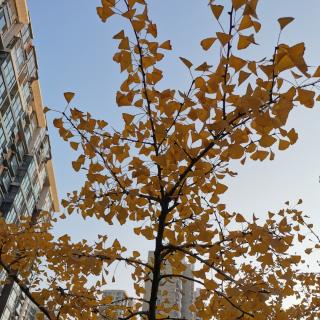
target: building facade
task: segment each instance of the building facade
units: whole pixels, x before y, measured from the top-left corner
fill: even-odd
[[[101,309],[101,313],[104,315],[103,318],[104,319],[108,318],[108,320],[115,320],[119,318],[124,317],[126,308],[131,307],[132,305],[132,301],[128,299],[128,294],[123,290],[105,290],[103,293],[103,298],[111,296],[112,298],[112,303],[109,305],[103,306]],[[109,311],[111,315],[108,316]]]
[[[26,0],[0,0],[0,215],[9,223],[19,223],[22,216],[30,216],[35,218],[40,211],[59,211],[59,205],[53,169],[51,159],[50,145],[38,78],[37,61],[34,47],[32,43],[33,37]],[[11,283],[0,288],[0,320],[19,319],[34,319],[38,309],[23,295],[16,283]],[[0,279],[5,279],[6,275],[4,271],[0,271]]]
[[[176,277],[170,278],[169,277],[164,279],[160,282],[158,298],[157,299],[157,305],[162,305],[173,310],[168,314],[172,318],[194,320],[194,315],[188,308],[193,304],[194,300],[194,283],[195,282]],[[144,300],[149,300],[151,292],[151,281],[146,281],[145,286]],[[193,273],[192,275],[193,266],[189,264],[185,264],[186,268],[183,275],[189,278],[193,279]],[[149,251],[148,256],[148,263],[152,265],[154,256],[153,251]],[[171,266],[167,264],[162,272],[165,274],[171,274]],[[146,311],[148,307],[148,304],[144,302],[143,309]]]

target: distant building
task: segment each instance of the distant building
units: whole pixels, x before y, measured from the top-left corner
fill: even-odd
[[[103,297],[106,297],[111,296],[112,298],[112,303],[109,305],[104,306],[101,308],[102,314],[105,309],[106,313],[106,316],[109,312],[110,314],[111,315],[106,317],[111,320],[116,319],[119,317],[123,317],[125,313],[126,308],[131,306],[132,305],[132,301],[128,299],[127,300],[128,296],[125,290],[105,290],[103,293]]]
[[[194,298],[194,282],[177,277],[169,278],[170,277],[163,279],[160,283],[159,292],[157,301],[157,305],[163,304],[166,307],[172,307],[175,309],[170,312],[169,316],[171,317],[192,320],[194,319],[194,315],[188,308],[193,304]],[[144,299],[149,301],[151,292],[151,281],[146,281],[145,286],[145,290]],[[193,271],[193,266],[189,264],[186,264],[186,268],[183,274],[189,278],[193,278],[192,269]],[[152,263],[154,256],[153,252],[149,250],[148,257],[148,262]],[[167,274],[171,274],[171,266],[167,264],[164,271],[161,271]],[[148,304],[144,302],[143,310],[147,310]]]
[[[0,216],[5,219],[7,223],[14,223],[19,224],[21,217],[26,216],[36,219],[40,211],[59,211],[59,204],[51,159],[50,143],[47,129],[47,125],[42,102],[38,74],[36,54],[32,41],[33,37],[26,0],[0,0]],[[36,316],[37,309],[21,291],[16,283],[11,283],[4,285],[0,285],[0,320],[19,319],[33,320]],[[0,270],[0,280],[7,279],[5,270]]]
[[[194,295],[194,299],[195,299],[200,296],[200,288],[196,288]],[[201,320],[203,319],[197,316],[195,316],[194,320]]]

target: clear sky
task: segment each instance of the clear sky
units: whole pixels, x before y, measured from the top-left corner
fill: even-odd
[[[63,91],[76,91],[74,105],[108,121],[116,127],[120,121],[120,112],[115,103],[115,93],[122,79],[117,66],[112,60],[116,43],[110,38],[122,28],[115,18],[106,24],[101,23],[94,10],[99,1],[75,0],[28,0],[35,39],[44,102],[49,107],[62,110],[64,106]],[[257,216],[261,216],[268,210],[278,210],[286,200],[296,201],[302,197],[304,201],[303,208],[311,217],[312,222],[319,227],[320,191],[319,177],[320,173],[320,147],[319,104],[312,111],[302,107],[293,112],[289,122],[299,132],[299,140],[294,146],[284,152],[278,152],[274,162],[247,162],[244,167],[233,167],[240,174],[229,182],[229,189],[224,198],[228,209],[250,215],[254,212]],[[188,73],[177,57],[182,56],[200,64],[204,61],[203,51],[199,45],[201,39],[212,36],[218,30],[207,7],[208,0],[150,0],[150,16],[158,25],[158,33],[161,40],[171,39],[174,50],[162,67],[169,72],[165,85],[185,90],[189,81]],[[283,40],[290,44],[305,41],[307,48],[307,61],[311,65],[320,65],[320,48],[319,39],[320,21],[319,17],[320,7],[320,0],[308,0],[303,3],[297,0],[262,0],[258,13],[263,23],[263,28],[256,40],[260,45],[256,47],[254,53],[262,58],[270,54],[276,41],[278,26],[276,19],[283,16],[293,16],[297,20],[285,29]],[[145,252],[152,244],[131,237],[130,229],[116,226],[107,226],[101,222],[84,222],[80,217],[74,216],[62,223],[58,223],[55,229],[56,234],[70,233],[74,239],[86,238],[92,241],[97,233],[106,233],[123,241],[131,249],[141,249]],[[60,197],[63,198],[67,192],[79,188],[84,180],[77,174],[72,171],[71,162],[75,155],[68,145],[61,140],[52,125],[52,118],[49,113],[49,126],[54,164]],[[121,279],[115,286],[131,290],[125,273],[119,268]]]

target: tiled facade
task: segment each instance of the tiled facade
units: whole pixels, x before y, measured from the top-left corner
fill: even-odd
[[[104,316],[100,319],[109,320],[114,320],[119,317],[124,317],[125,313],[124,313],[125,307],[130,307],[132,304],[130,300],[127,300],[128,296],[128,294],[123,290],[105,290],[103,293],[103,297],[106,297],[111,296],[112,298],[112,303],[114,303],[110,305],[114,307],[119,306],[124,308],[124,309],[120,309],[116,311],[116,317],[114,318]],[[102,315],[103,314],[104,314],[103,310],[106,309],[111,308],[107,305],[101,308]]]
[[[9,223],[19,223],[20,217],[25,215],[35,217],[39,211],[58,211],[59,206],[53,170],[51,160],[50,143],[48,135],[38,79],[37,62],[35,51],[32,41],[33,37],[26,0],[0,0],[0,215]],[[21,292],[16,283],[0,288],[0,320],[19,319],[35,319],[36,309]],[[1,272],[0,277],[4,279],[5,273]]]
[[[193,320],[195,315],[188,309],[193,304],[194,300],[194,283],[195,282],[176,277],[163,279],[160,283],[157,302],[157,306],[163,304],[167,307],[172,307],[176,309],[170,312],[169,316],[173,318],[180,318],[184,319]],[[151,292],[151,281],[146,281],[145,286],[144,300],[149,300]],[[192,275],[193,266],[189,264],[185,264],[186,268],[183,275],[193,280],[193,273]],[[172,274],[171,267],[168,263],[162,272],[165,274]],[[154,253],[151,251],[149,251],[148,256],[148,263],[153,264]],[[149,304],[145,303],[143,305],[143,310],[147,310]],[[164,292],[166,293],[164,296]]]

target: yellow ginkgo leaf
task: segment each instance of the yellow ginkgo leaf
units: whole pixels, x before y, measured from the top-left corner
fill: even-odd
[[[279,18],[278,21],[280,25],[280,29],[282,30],[290,23],[295,19],[292,17],[281,17],[283,18]]]
[[[222,5],[211,5],[211,9],[216,19],[218,20],[224,8]]]
[[[249,28],[253,26],[253,22],[250,16],[248,15],[244,15],[242,19],[238,28],[238,32],[239,31]]]
[[[69,104],[75,95],[75,93],[71,92],[65,92],[64,95],[65,99]]]
[[[234,9],[237,10],[244,5],[247,1],[248,0],[232,0],[232,4]]]
[[[316,70],[312,76],[313,77],[320,77],[320,66],[318,66]]]
[[[188,60],[186,58],[180,57],[178,58],[190,69],[191,68],[193,64]]]
[[[114,14],[114,13],[110,7],[102,6],[104,7],[98,7],[96,8],[97,12],[97,13],[102,21],[102,22],[106,22],[106,20]]]
[[[241,223],[242,223],[246,222],[245,218],[240,214],[238,213],[235,218],[236,222]]]
[[[166,50],[171,50],[172,48],[170,41],[171,40],[166,40],[168,41],[163,42],[159,47]]]
[[[285,150],[290,146],[290,142],[285,140],[282,140],[282,138],[279,142],[279,150]]]
[[[238,46],[236,47],[240,50],[247,48],[250,44],[256,44],[255,41],[254,37],[253,35],[247,36],[243,35],[239,35]]]
[[[77,143],[73,141],[74,142],[70,142],[70,144],[71,148],[75,150],[76,151],[77,151],[79,144],[80,143]]]
[[[241,70],[239,74],[238,83],[239,87],[251,74],[252,73],[248,73]]]
[[[201,43],[202,48],[205,50],[211,49],[210,48],[213,44],[215,42],[216,38],[212,37],[211,38],[207,38],[202,40]]]
[[[216,33],[217,37],[223,46],[225,46],[230,40],[231,42],[232,37],[233,36],[225,33],[219,32]]]

